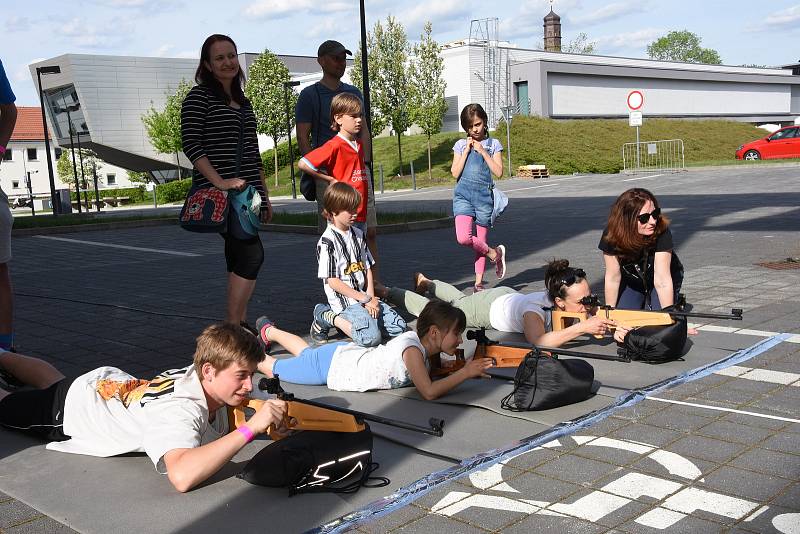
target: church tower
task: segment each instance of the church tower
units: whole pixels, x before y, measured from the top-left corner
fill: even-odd
[[[561,26],[560,17],[552,11],[552,6],[550,11],[544,18],[544,50],[550,52],[561,52]]]

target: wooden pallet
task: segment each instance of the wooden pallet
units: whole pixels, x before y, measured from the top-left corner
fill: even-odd
[[[522,178],[545,178],[549,177],[548,171],[545,165],[527,165],[518,167],[517,171],[516,176]]]

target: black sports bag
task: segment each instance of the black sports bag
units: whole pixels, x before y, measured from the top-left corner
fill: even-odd
[[[536,349],[527,354],[515,373],[513,391],[501,400],[501,408],[512,411],[529,411],[549,409],[580,402],[589,397],[594,377],[594,368],[587,362],[580,359],[561,360],[554,356],[546,356]]]
[[[383,477],[369,477],[379,466],[372,461],[373,440],[370,428],[366,425],[365,431],[354,432],[301,431],[266,446],[249,461],[238,477],[256,485],[272,487],[288,487],[290,496],[299,493],[319,492],[352,493],[358,491],[362,486],[377,487],[388,485],[390,481]]]
[[[618,349],[618,354],[632,359],[649,363],[662,363],[675,360],[682,356],[687,338],[687,322],[685,317],[674,317],[674,323],[670,325],[656,325],[639,327],[629,331]],[[676,309],[671,305],[662,311],[668,312]]]

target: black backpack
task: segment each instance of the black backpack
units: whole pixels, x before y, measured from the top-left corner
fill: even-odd
[[[590,396],[594,377],[594,368],[587,362],[580,359],[561,360],[554,356],[543,355],[537,348],[528,353],[520,364],[515,375],[513,391],[501,400],[501,408],[512,411],[531,411],[549,409],[576,403],[584,400]]]
[[[681,357],[687,340],[688,323],[685,317],[673,317],[674,323],[670,325],[655,325],[638,327],[629,331],[617,351],[620,356],[627,357],[633,360],[651,363],[662,363],[675,360]],[[667,312],[680,310],[680,307],[670,306],[661,310]]]
[[[249,461],[238,477],[256,485],[288,488],[290,496],[300,493],[323,492],[352,493],[363,487],[382,487],[391,483],[386,477],[369,477],[380,466],[372,461],[373,441],[371,429],[365,424],[365,429],[358,432],[301,431],[266,446]]]

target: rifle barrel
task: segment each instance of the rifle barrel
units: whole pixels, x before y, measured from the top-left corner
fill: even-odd
[[[624,362],[630,362],[630,359],[616,355],[608,355],[567,349],[546,347],[540,346],[535,346],[528,343],[514,342],[508,342],[504,341],[492,343],[495,346],[499,346],[524,349],[529,350],[534,350],[538,348],[541,351],[567,356]]]
[[[442,427],[444,423],[442,420],[432,418],[429,422],[430,426],[426,428],[422,426],[395,420],[372,414],[353,410],[326,403],[319,402],[311,400],[294,398],[292,401],[327,409],[337,411],[351,415],[358,419],[367,420],[399,428],[439,437],[443,437],[443,431]]]
[[[695,318],[723,319],[734,320],[742,320],[743,318],[740,310],[732,310],[730,314],[699,313],[687,312],[680,312],[666,311],[663,313],[668,313],[669,315],[678,317]]]

